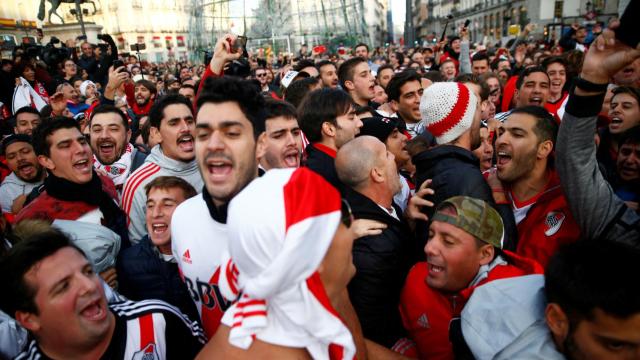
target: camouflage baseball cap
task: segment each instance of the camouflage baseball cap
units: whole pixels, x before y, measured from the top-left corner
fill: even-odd
[[[455,226],[461,229],[483,241],[498,248],[502,248],[504,237],[504,226],[501,218],[497,211],[486,202],[478,199],[466,196],[456,196],[443,201],[437,208],[432,220],[437,221],[445,222]],[[446,205],[453,206],[456,210],[457,216],[448,215],[440,211]]]

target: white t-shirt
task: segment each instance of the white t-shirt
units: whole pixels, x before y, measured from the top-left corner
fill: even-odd
[[[218,282],[221,257],[228,247],[227,225],[216,221],[211,216],[201,193],[180,204],[173,213],[171,225],[172,245],[172,251],[189,292],[197,307],[207,338],[211,338],[219,325],[222,316],[231,303],[224,299],[218,288]]]

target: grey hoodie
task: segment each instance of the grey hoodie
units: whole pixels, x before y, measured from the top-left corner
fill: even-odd
[[[526,276],[495,280],[477,288],[463,309],[461,316],[461,326],[464,339],[475,358],[479,360],[492,359],[497,360],[501,359],[558,360],[564,359],[563,355],[557,351],[545,322],[544,315],[546,300],[544,293],[544,275],[528,275]]]
[[[11,174],[6,177],[0,186],[0,205],[2,209],[2,212],[11,213],[11,208],[15,199],[21,195],[26,194],[26,195],[30,194],[33,189],[43,183],[43,181],[32,183],[21,180],[13,171]]]
[[[556,163],[562,186],[573,216],[578,224],[584,239],[604,238],[608,240],[617,241],[636,247],[640,247],[640,215],[635,211],[627,207],[623,201],[616,196],[610,185],[604,178],[598,167],[594,137],[598,113],[604,100],[604,94],[593,96],[577,96],[572,93],[569,98],[559,131],[557,140]]]
[[[136,244],[147,234],[145,217],[146,207],[146,202],[145,185],[154,179],[160,176],[176,176],[188,182],[199,192],[202,190],[204,184],[195,160],[188,162],[184,162],[166,157],[163,152],[160,145],[156,145],[152,150],[142,166],[132,173],[126,181],[122,195],[121,206],[129,218],[129,238],[132,244]]]

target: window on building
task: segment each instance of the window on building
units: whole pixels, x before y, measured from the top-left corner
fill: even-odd
[[[177,41],[177,47],[185,47],[185,41],[184,36],[178,36],[176,37]]]

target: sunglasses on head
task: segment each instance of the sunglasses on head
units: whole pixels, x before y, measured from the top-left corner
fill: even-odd
[[[341,199],[341,222],[349,229],[354,220],[354,216],[352,212],[352,210],[349,204],[345,198]]]

